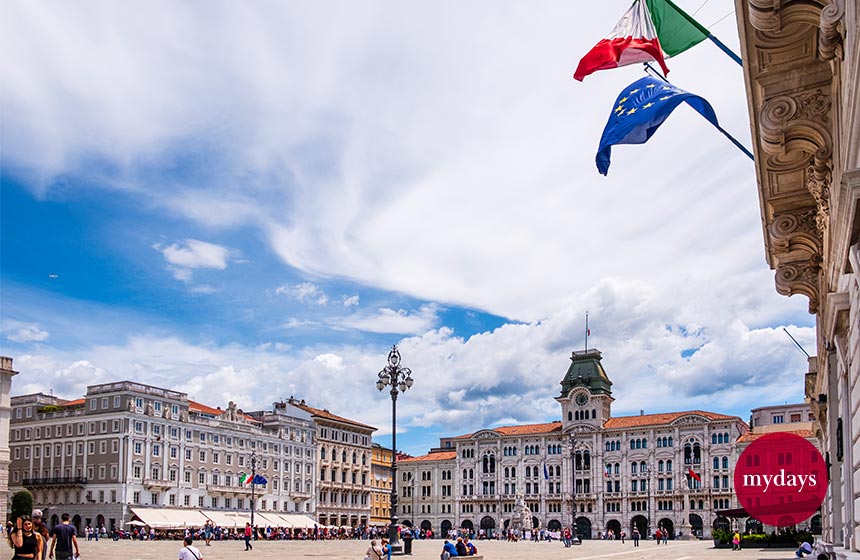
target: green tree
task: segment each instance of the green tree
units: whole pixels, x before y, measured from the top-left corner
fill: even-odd
[[[14,494],[12,498],[11,511],[11,518],[14,522],[20,515],[31,515],[32,513],[34,501],[33,500],[33,496],[25,489]]]

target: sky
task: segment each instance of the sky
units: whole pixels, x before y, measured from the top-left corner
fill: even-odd
[[[752,407],[802,401],[806,358],[784,333],[784,327],[807,349],[814,349],[814,321],[805,298],[778,296],[766,262],[754,164],[693,110],[682,104],[646,145],[614,147],[608,177],[598,175],[593,156],[616,95],[644,75],[640,65],[594,73],[581,83],[571,78],[579,59],[612,29],[628,2],[421,1],[77,2],[11,0],[0,7],[0,354],[14,358],[13,395],[40,391],[75,400],[92,384],[127,379],[182,391],[206,405],[260,410],[289,395],[377,428],[375,440],[391,445],[391,402],[374,387],[391,345],[397,345],[416,382],[398,401],[398,448],[415,456],[438,444],[438,438],[495,426],[560,420],[557,396],[572,352],[585,346],[585,313],[589,313],[589,348],[599,348],[613,385],[614,415],[700,409],[748,417]],[[668,61],[670,82],[710,100],[724,129],[751,147],[742,69],[708,41]],[[679,4],[738,53],[739,44],[732,0],[680,0]]]

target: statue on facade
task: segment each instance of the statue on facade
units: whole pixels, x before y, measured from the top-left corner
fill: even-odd
[[[232,421],[237,421],[237,407],[234,401],[229,401],[226,413],[226,419]]]

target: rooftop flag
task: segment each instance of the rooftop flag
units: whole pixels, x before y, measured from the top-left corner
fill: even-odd
[[[719,129],[717,118],[709,102],[702,97],[682,90],[665,81],[646,75],[623,90],[616,100],[611,114],[602,134],[596,158],[596,163],[600,174],[607,175],[610,164],[611,146],[618,144],[638,144],[645,143],[663,123],[680,103],[685,102]]]
[[[634,0],[632,5],[619,21],[609,35],[597,43],[581,60],[574,74],[574,78],[580,81],[595,71],[607,69],[654,60],[659,64],[664,74],[669,72],[664,59],[678,54],[694,46],[711,35],[709,31],[694,20],[669,0]]]

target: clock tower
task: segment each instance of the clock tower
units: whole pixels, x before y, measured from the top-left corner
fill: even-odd
[[[555,398],[562,406],[563,432],[574,426],[587,425],[598,429],[610,418],[612,401],[611,390],[611,383],[601,363],[602,354],[597,348],[583,351],[574,351],[571,356],[571,364],[561,383],[562,387],[560,395]]]

